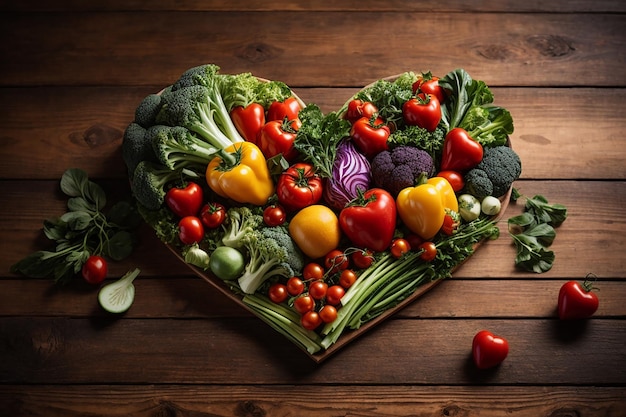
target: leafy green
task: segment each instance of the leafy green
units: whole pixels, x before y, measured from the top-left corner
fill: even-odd
[[[94,182],[90,181],[86,173],[80,169],[72,168],[65,171],[60,182],[60,188],[68,198],[67,205],[68,211],[57,218],[45,219],[43,223],[43,234],[55,244],[54,250],[39,250],[27,256],[11,266],[11,272],[18,273],[34,278],[43,278],[52,276],[57,283],[68,283],[80,270],[90,255],[103,255],[115,260],[120,260],[130,255],[137,242],[132,232],[141,224],[141,218],[133,205],[125,201],[120,201],[111,206],[107,213],[103,212],[107,200],[104,190]]]

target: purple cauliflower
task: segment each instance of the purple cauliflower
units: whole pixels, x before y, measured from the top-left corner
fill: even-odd
[[[414,186],[416,181],[421,174],[426,173],[430,178],[435,172],[434,161],[429,153],[415,147],[403,145],[404,146],[398,146],[391,150],[381,152],[375,156],[371,162],[371,167],[372,181],[374,185],[387,191],[395,197],[403,189],[407,187]]]

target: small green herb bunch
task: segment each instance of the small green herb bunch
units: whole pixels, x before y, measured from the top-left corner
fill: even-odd
[[[75,168],[65,170],[60,182],[60,187],[63,193],[68,196],[67,207],[68,211],[59,217],[43,220],[43,231],[46,237],[55,243],[54,249],[36,251],[14,264],[10,271],[34,278],[53,277],[56,283],[66,284],[76,276],[90,255],[100,255],[116,261],[124,259],[132,253],[136,242],[134,231],[142,221],[133,203],[125,201],[116,202],[105,212],[107,201],[104,190],[97,184],[89,179],[85,171]]]

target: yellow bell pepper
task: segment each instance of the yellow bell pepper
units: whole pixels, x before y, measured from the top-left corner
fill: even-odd
[[[426,240],[432,239],[439,231],[443,225],[446,209],[458,211],[458,203],[454,191],[449,183],[445,178],[439,177],[435,177],[428,179],[423,175],[418,181],[416,187],[408,187],[402,190],[398,195],[396,199],[398,214],[405,225],[414,233]]]
[[[275,188],[264,155],[256,145],[251,142],[240,142],[229,146],[221,151],[219,156],[214,157],[206,168],[206,179],[209,186],[215,193],[223,197],[228,198],[240,203],[248,203],[256,205],[264,205],[274,193]]]

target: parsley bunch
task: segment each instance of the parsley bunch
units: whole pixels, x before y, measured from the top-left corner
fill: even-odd
[[[104,212],[107,203],[105,192],[98,184],[89,180],[87,174],[80,169],[72,168],[64,172],[60,182],[61,191],[69,197],[67,204],[68,211],[59,217],[44,220],[43,231],[46,237],[55,243],[54,249],[36,251],[11,266],[11,272],[18,273],[34,278],[53,277],[56,283],[67,284],[80,270],[90,255],[101,255],[114,260],[120,260],[130,255],[135,245],[134,231],[142,221],[133,204],[125,201],[117,202]]]

